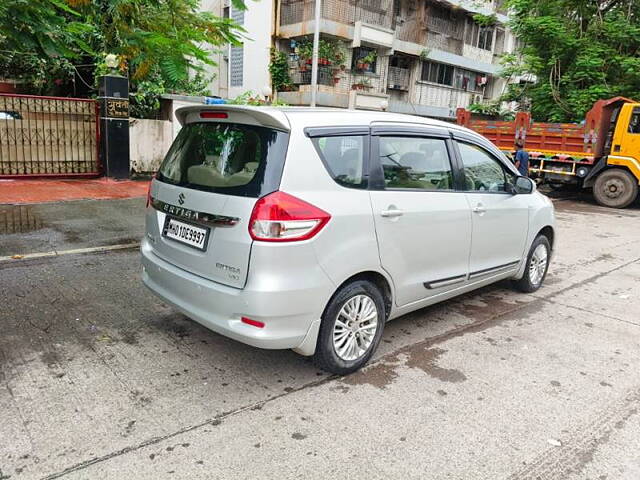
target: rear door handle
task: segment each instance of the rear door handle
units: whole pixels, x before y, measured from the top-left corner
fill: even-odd
[[[402,210],[394,209],[387,209],[389,210],[384,210],[381,212],[381,216],[384,217],[397,217],[402,216],[404,212]]]

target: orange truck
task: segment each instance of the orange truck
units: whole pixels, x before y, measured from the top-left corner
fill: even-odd
[[[546,183],[555,188],[569,184],[577,185],[581,188],[592,188],[595,199],[600,205],[616,208],[625,208],[637,198],[640,182],[640,104],[622,96],[609,99],[597,101],[581,124],[533,122],[529,112],[518,112],[513,121],[495,121],[474,118],[471,112],[462,108],[457,109],[457,123],[482,134],[509,155],[513,155],[515,142],[522,142],[530,157],[529,164],[530,176],[540,183]]]

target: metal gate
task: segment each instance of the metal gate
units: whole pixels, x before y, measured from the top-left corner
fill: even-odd
[[[94,176],[100,174],[99,153],[99,123],[98,119],[99,109],[97,101],[89,99],[0,94],[0,178],[22,178],[32,176],[57,176],[61,177],[84,176]]]

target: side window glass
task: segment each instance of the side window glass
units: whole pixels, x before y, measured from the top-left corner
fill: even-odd
[[[313,140],[329,173],[336,182],[343,186],[353,188],[366,188],[367,184],[364,169],[364,152],[365,140],[369,137],[361,136],[334,136],[330,137],[320,137]]]
[[[453,188],[453,180],[451,166],[444,139],[410,137],[397,137],[380,137],[380,160],[383,170],[385,186],[389,188],[397,188],[427,190],[449,190]]]
[[[629,133],[636,134],[640,134],[640,110],[639,108],[635,108],[632,113],[628,130]]]
[[[465,190],[472,191],[503,192],[507,191],[506,181],[514,182],[511,174],[507,177],[504,169],[498,160],[493,157],[481,148],[477,146],[465,143],[458,142],[458,145],[464,170]]]

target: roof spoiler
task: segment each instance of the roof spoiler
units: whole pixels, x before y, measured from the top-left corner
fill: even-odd
[[[201,112],[215,112],[226,113],[229,115],[228,119],[223,121],[257,125],[284,131],[290,131],[290,125],[286,116],[283,112],[273,108],[265,107],[257,107],[237,105],[197,105],[193,106],[187,106],[179,108],[175,111],[175,115],[181,125],[198,121],[202,121]]]

